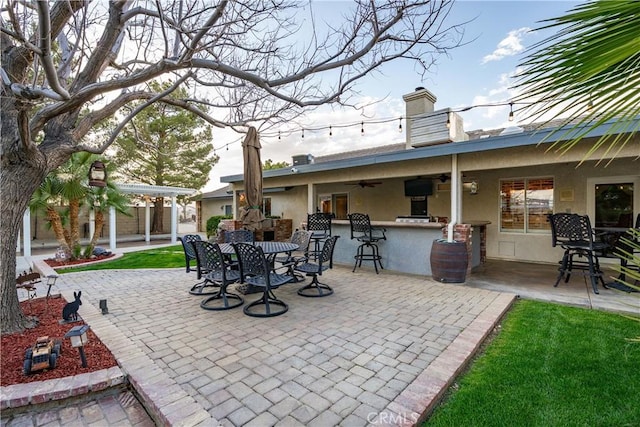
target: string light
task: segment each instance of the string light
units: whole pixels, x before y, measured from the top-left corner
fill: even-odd
[[[447,114],[446,127],[450,129],[451,123],[451,113],[465,112],[477,108],[503,106],[510,106],[510,111],[508,117],[509,121],[514,121],[514,116],[513,105],[522,104],[530,105],[530,103],[506,101],[494,103],[473,105],[439,112],[435,114]],[[305,135],[305,130],[313,132],[325,130],[329,129],[329,136],[333,138],[333,128],[350,128],[359,125],[360,127],[361,135],[364,135],[364,128],[365,120],[358,122],[354,122],[336,125],[332,124],[327,126],[307,127],[300,128],[301,133],[301,137],[304,141]],[[402,123],[403,117],[399,117],[367,120],[366,124],[383,124],[398,120],[398,132],[403,132],[403,127]],[[277,132],[263,132],[259,135],[263,138],[269,138],[277,136],[278,140],[281,141],[283,132],[285,136],[295,133],[297,129],[292,129],[283,131],[279,130]],[[229,145],[241,142],[243,137],[233,142],[228,143],[224,145],[225,149],[229,152]],[[222,147],[214,148],[214,152],[221,149]],[[588,106],[593,106],[591,101]]]

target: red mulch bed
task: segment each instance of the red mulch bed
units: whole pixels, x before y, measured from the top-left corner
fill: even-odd
[[[63,308],[66,303],[63,297],[55,298],[38,298],[20,303],[25,315],[38,317],[39,323],[36,328],[28,329],[21,333],[2,335],[0,351],[1,355],[1,386],[59,378],[96,371],[110,367],[117,366],[116,360],[108,349],[90,329],[88,332],[89,342],[84,348],[87,361],[87,368],[82,367],[79,353],[77,348],[72,348],[69,340],[63,337],[73,326],[82,325],[83,321],[60,324]],[[55,368],[37,371],[25,376],[23,372],[23,366],[25,351],[28,347],[32,346],[40,335],[62,340],[62,351]]]
[[[57,261],[53,258],[45,259],[45,263],[52,267],[62,267],[75,265],[80,264],[85,264],[91,262],[103,260],[111,258],[115,256],[115,254],[111,253],[107,255],[103,255],[93,256],[89,259],[83,258],[72,260]]]

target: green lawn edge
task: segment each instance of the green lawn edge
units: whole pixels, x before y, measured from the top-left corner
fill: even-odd
[[[500,332],[481,355],[476,358],[469,370],[454,384],[453,390],[423,426],[640,426],[640,408],[637,398],[640,394],[640,345],[628,340],[640,334],[640,323],[619,314],[536,301],[518,300],[504,318]]]

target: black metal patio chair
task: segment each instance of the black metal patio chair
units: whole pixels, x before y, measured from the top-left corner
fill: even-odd
[[[640,214],[638,214],[635,223],[634,227],[629,229],[625,232],[618,235],[613,246],[612,254],[620,260],[619,274],[617,280],[607,283],[607,287],[611,287],[628,292],[639,292],[638,286],[640,285],[640,266],[638,262],[639,253],[637,248],[640,243]]]
[[[323,272],[333,267],[333,255],[337,239],[341,236],[332,236],[325,241],[320,255],[316,263],[306,262],[299,264],[294,267],[295,271],[306,274],[308,276],[312,276],[312,281],[308,285],[304,286],[297,291],[299,295],[307,297],[322,297],[330,295],[334,293],[333,289],[325,283],[319,282],[318,276],[321,276]]]
[[[210,282],[219,285],[218,292],[202,301],[199,306],[204,309],[217,311],[231,309],[242,305],[245,301],[238,295],[227,291],[228,285],[240,281],[240,274],[238,270],[232,270],[226,262],[218,244],[203,241],[201,242],[196,242],[196,252],[199,260],[199,264],[204,266],[210,271],[206,274],[205,279]]]
[[[252,231],[243,229],[237,230],[224,230],[224,243],[249,242],[254,242],[255,238]]]
[[[207,276],[215,266],[211,261],[208,252],[207,245],[209,242],[202,240],[195,240],[191,242],[194,253],[196,257],[198,278],[204,280],[193,285],[189,292],[190,294],[199,296],[215,294],[219,292],[220,284],[211,280]]]
[[[186,265],[186,272],[188,273],[192,270],[191,261],[196,261],[196,255],[193,247],[191,243],[198,240],[202,240],[200,235],[194,234],[188,234],[178,238],[182,245],[185,257]],[[200,279],[199,275],[197,279]]]
[[[332,214],[317,212],[312,214],[308,214],[307,217],[306,230],[312,232],[311,239],[313,243],[313,248],[310,252],[309,255],[315,258],[320,254],[320,244],[325,240],[331,236],[331,232]]]
[[[286,268],[287,274],[294,276],[294,283],[305,279],[301,275],[295,274],[294,267],[299,264],[307,261],[309,256],[309,249],[312,233],[311,231],[301,230],[296,230],[292,235],[290,241],[292,243],[298,245],[298,249],[283,256],[276,257],[274,261],[282,265],[276,269]]]
[[[585,276],[589,276],[594,293],[598,295],[598,280],[606,288],[602,271],[599,264],[598,254],[604,253],[609,248],[607,243],[597,241],[588,216],[568,213],[558,213],[548,215],[551,226],[553,247],[560,246],[565,250],[560,262],[559,273],[554,286],[555,288],[563,278],[568,282],[574,270],[582,271]],[[576,255],[579,259],[575,259]]]
[[[270,263],[261,248],[248,243],[237,242],[239,243],[232,243],[239,262],[239,266],[241,281],[250,285],[257,287],[262,288],[263,292],[262,297],[244,306],[243,310],[246,315],[254,317],[271,317],[283,314],[288,311],[288,305],[274,295],[273,290],[274,289],[293,280],[292,276],[284,274],[279,274],[273,271]]]
[[[358,247],[355,257],[355,263],[352,271],[355,272],[356,267],[360,267],[363,261],[373,261],[376,273],[379,274],[378,266],[383,269],[377,243],[381,240],[386,240],[386,229],[382,228],[375,228],[371,226],[370,219],[367,214],[357,213],[348,214],[351,230],[351,239],[355,239],[361,243]],[[370,253],[365,253],[365,249],[369,249]]]

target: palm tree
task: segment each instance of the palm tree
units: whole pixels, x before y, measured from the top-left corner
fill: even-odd
[[[541,29],[558,29],[557,33],[532,46],[521,64],[522,70],[518,75],[515,87],[522,92],[513,102],[535,102],[525,110],[536,122],[544,115],[552,119],[563,118],[565,122],[574,124],[561,139],[565,139],[558,148],[562,151],[569,150],[593,129],[614,119],[609,132],[595,143],[585,158],[607,143],[609,152],[614,152],[630,141],[639,129],[637,118],[640,114],[640,1],[612,1],[600,0],[587,2],[572,9],[564,16],[543,21],[545,25]]]
[[[79,220],[81,209],[85,207],[96,210],[96,232],[92,238],[89,249],[84,251],[84,256],[90,256],[104,224],[104,212],[112,205],[119,212],[126,213],[126,207],[127,199],[119,193],[115,185],[107,183],[107,187],[98,189],[88,186],[88,173],[91,163],[99,157],[85,152],[74,153],[67,162],[47,176],[37,191],[33,194],[30,205],[32,211],[44,211],[46,218],[54,233],[60,247],[68,258],[75,259],[82,255],[82,249],[80,243]],[[55,206],[65,206],[67,208],[59,212]]]
[[[129,216],[128,210],[129,198],[123,194],[119,192],[118,188],[111,182],[107,182],[107,186],[103,188],[95,187],[90,187],[87,196],[88,205],[91,206],[95,214],[95,229],[90,241],[84,252],[86,257],[90,257],[96,245],[105,223],[104,214],[112,207],[118,212]]]

